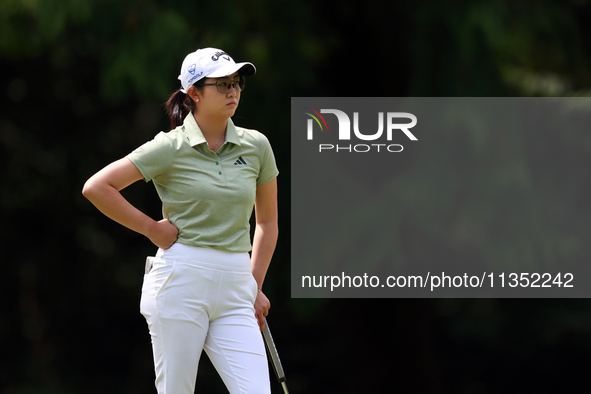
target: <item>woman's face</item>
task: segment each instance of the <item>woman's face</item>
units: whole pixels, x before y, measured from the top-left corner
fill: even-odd
[[[197,106],[199,115],[204,115],[216,117],[222,117],[226,119],[233,116],[239,103],[241,90],[238,84],[240,77],[237,72],[229,76],[220,78],[206,78],[202,90],[197,92],[198,99]]]

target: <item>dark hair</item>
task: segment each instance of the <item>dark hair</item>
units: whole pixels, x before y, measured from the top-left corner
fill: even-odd
[[[168,116],[170,120],[170,129],[172,130],[183,124],[184,119],[189,113],[194,111],[195,107],[195,103],[188,94],[183,93],[180,88],[170,96],[165,105]],[[203,87],[204,80],[201,80],[192,85],[198,88],[202,89]]]

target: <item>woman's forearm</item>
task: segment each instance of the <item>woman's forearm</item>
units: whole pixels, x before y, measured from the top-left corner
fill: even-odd
[[[278,235],[278,228],[277,221],[271,221],[269,222],[257,223],[253,239],[253,246],[251,258],[252,273],[258,285],[261,290],[270,263],[276,246]]]
[[[91,178],[85,185],[83,191],[83,195],[100,211],[109,218],[124,226],[149,238],[156,221],[146,215],[135,207],[125,199],[117,189],[110,185],[99,181],[95,181]]]
[[[178,229],[167,219],[163,219],[157,222],[132,205],[121,195],[120,191],[132,183],[142,179],[142,175],[132,162],[127,159],[121,159],[109,165],[94,175],[85,183],[82,193],[88,199],[104,214],[108,217],[126,227],[147,237],[160,248],[167,249],[178,239]]]

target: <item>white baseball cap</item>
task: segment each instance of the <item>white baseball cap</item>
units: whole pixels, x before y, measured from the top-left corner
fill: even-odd
[[[180,74],[178,78],[181,82],[182,87],[181,91],[186,94],[189,87],[199,80],[207,77],[216,78],[227,76],[239,71],[240,75],[247,76],[255,74],[256,70],[255,66],[250,62],[235,63],[233,59],[223,50],[212,48],[204,48],[188,54],[185,58],[182,64]]]

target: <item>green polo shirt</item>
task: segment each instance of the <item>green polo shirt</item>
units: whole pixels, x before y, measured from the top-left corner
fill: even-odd
[[[146,182],[152,180],[163,205],[163,217],[168,219],[180,230],[177,242],[187,245],[205,247],[232,252],[247,252],[251,250],[249,221],[252,214],[256,193],[256,186],[272,181],[278,174],[274,156],[268,139],[259,131],[236,127],[229,118],[226,133],[226,140],[217,153],[209,149],[207,142],[193,116],[189,114],[182,125],[169,132],[161,132],[152,140],[141,146],[127,156],[142,174]]]

